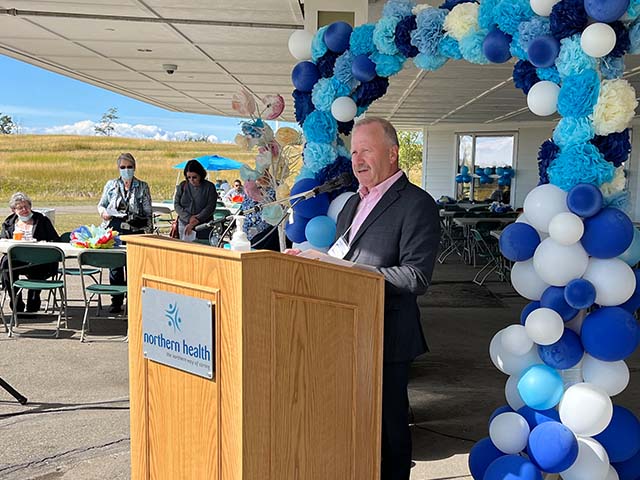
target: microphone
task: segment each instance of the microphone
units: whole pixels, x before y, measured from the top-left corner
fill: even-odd
[[[345,187],[349,186],[352,182],[352,177],[350,173],[344,172],[342,174],[327,181],[323,184],[310,190],[308,193],[312,192],[314,194],[309,196],[305,193],[305,199],[311,198],[321,194],[329,192]]]
[[[195,226],[193,230],[196,232],[199,232],[206,229],[213,227],[217,223],[223,221],[221,220],[211,220],[211,221]]]

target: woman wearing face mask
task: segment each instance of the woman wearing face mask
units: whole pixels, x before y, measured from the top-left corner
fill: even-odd
[[[13,213],[4,220],[0,234],[0,238],[45,241],[60,242],[60,238],[49,219],[41,213],[32,211],[32,201],[27,195],[21,192],[17,192],[12,195],[9,202],[9,206]],[[57,274],[57,264],[47,264],[20,270],[20,273],[30,279],[43,280]],[[28,290],[28,295],[26,307],[26,312],[37,312],[40,308],[40,291]],[[8,288],[9,283],[8,260],[4,255],[0,261],[0,268],[2,272],[2,278],[3,288]],[[17,312],[25,312],[25,305],[21,296],[17,296],[16,303]]]
[[[188,160],[183,171],[185,179],[176,188],[174,199],[175,210],[178,215],[178,228],[180,239],[187,241],[192,241],[196,239],[208,239],[212,228],[209,228],[196,232],[194,227],[212,220],[218,198],[215,185],[206,179],[206,172],[203,166],[196,160]]]
[[[102,227],[110,227],[118,231],[120,235],[146,233],[152,231],[152,211],[150,190],[147,183],[135,177],[136,159],[129,153],[122,153],[117,160],[117,166],[120,174],[119,178],[109,180],[104,187],[101,199],[98,205],[98,210],[103,220]],[[110,270],[110,284],[115,285],[126,285],[123,267]],[[123,296],[113,296],[110,313],[120,313],[122,309]]]

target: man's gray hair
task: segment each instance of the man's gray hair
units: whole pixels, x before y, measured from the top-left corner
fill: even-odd
[[[360,126],[372,124],[379,124],[382,128],[384,132],[385,137],[390,146],[399,146],[399,143],[396,129],[389,121],[385,119],[380,117],[370,116],[371,117],[366,117],[358,121],[355,125],[353,129],[354,130]]]
[[[32,206],[32,201],[30,197],[24,193],[20,192],[16,192],[10,197],[9,204],[10,209],[14,210],[16,207],[18,203],[21,203],[26,202],[31,208]]]
[[[119,168],[122,162],[123,161],[127,161],[131,162],[134,168],[136,167],[136,161],[132,154],[130,153],[123,153],[118,157],[117,161],[117,165]]]

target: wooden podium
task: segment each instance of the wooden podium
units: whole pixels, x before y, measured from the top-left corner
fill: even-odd
[[[149,235],[127,237],[129,301],[129,354],[131,421],[131,479],[284,480],[371,480],[379,479],[380,454],[384,279],[380,275],[267,251],[236,252]],[[143,358],[141,293],[143,286],[212,301],[213,305],[215,373],[210,380]]]

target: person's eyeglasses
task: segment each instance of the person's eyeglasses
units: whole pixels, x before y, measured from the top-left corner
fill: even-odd
[[[119,169],[133,169],[136,167],[130,166],[119,166]]]

